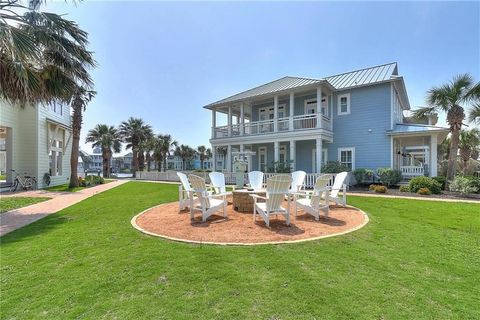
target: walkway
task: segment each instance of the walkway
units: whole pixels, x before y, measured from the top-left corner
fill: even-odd
[[[42,190],[25,192],[13,195],[11,196],[19,196],[32,197],[36,196],[43,197],[52,197],[52,199],[46,201],[10,211],[5,213],[0,214],[0,237],[10,232],[32,223],[49,215],[57,212],[90,197],[94,195],[116,187],[129,181],[117,180],[112,182],[85,189],[75,192],[42,192]]]

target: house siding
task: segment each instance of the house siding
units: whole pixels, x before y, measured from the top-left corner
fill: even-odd
[[[379,85],[371,86],[337,92],[333,96],[333,133],[334,131],[333,143],[327,144],[328,148],[328,157],[329,161],[338,161],[338,148],[355,148],[355,168],[364,168],[375,169],[381,167],[391,167],[391,138],[385,132],[391,128],[391,87],[389,83]],[[346,115],[338,115],[338,95],[350,93],[350,114]]]

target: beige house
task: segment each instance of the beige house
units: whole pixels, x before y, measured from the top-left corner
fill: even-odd
[[[39,188],[47,187],[42,180],[45,174],[50,174],[50,186],[67,183],[70,177],[70,160],[72,140],[70,108],[66,105],[54,104],[48,106],[40,105],[34,107],[30,106],[21,107],[12,105],[0,99],[0,142],[1,150],[5,163],[0,170],[3,170],[2,174],[6,174],[6,182],[12,182],[14,175],[10,169],[13,169],[22,175],[27,174],[37,178]]]

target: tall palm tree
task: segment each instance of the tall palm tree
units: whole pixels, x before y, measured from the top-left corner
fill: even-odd
[[[162,134],[158,135],[158,150],[157,148],[158,156],[159,160],[163,162],[163,171],[167,171],[167,159],[168,157],[171,153],[172,149],[178,146],[178,141],[174,140],[172,136],[168,134]]]
[[[476,124],[480,125],[480,103],[476,104],[476,106],[475,104],[469,112],[469,121]]]
[[[480,148],[480,130],[476,129],[472,129],[470,130],[462,130],[460,134],[459,145],[460,153],[460,157],[463,163],[463,173],[465,174],[468,167],[468,163],[471,158],[475,158],[475,161],[478,157],[478,152]]]
[[[86,143],[92,143],[92,147],[97,147],[101,148],[102,152],[103,166],[103,177],[109,177],[111,169],[110,166],[111,159],[113,152],[118,153],[121,149],[121,144],[122,140],[116,128],[109,126],[105,124],[97,124],[94,129],[91,129],[88,133],[86,139]]]
[[[442,111],[447,113],[447,121],[450,127],[451,139],[451,144],[448,161],[447,174],[447,181],[453,180],[456,170],[457,157],[460,133],[465,116],[463,104],[467,104],[475,100],[473,91],[479,85],[474,83],[473,79],[469,74],[457,75],[451,82],[438,87],[434,87],[427,92],[427,100],[428,106],[423,108],[417,109],[414,113],[415,117],[420,118],[435,111]]]
[[[157,138],[154,136],[152,136],[147,139],[141,142],[140,145],[139,166],[140,171],[141,170],[145,167],[141,162],[142,157],[146,163],[148,173],[151,169],[151,161],[155,159],[154,158],[153,153],[154,153],[157,142]]]
[[[210,158],[212,157],[212,153],[210,148],[206,148],[205,146],[201,145],[202,146],[198,146],[196,152],[198,154],[200,162],[201,168],[203,171],[205,160],[211,159]]]
[[[187,145],[182,144],[182,145],[176,147],[174,154],[182,159],[182,166],[183,170],[188,170],[189,168],[189,164],[188,166],[189,161],[193,159],[195,155],[196,151],[194,149]]]
[[[127,143],[126,148],[132,150],[132,169],[133,177],[135,177],[136,173],[139,169],[139,165],[138,158],[139,160],[140,143],[145,140],[149,139],[153,134],[151,126],[145,123],[143,119],[130,117],[127,121],[123,121],[120,125],[119,132],[125,143]]]

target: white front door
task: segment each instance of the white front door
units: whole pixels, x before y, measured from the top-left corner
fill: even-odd
[[[286,146],[280,146],[279,155],[279,162],[281,163],[285,163],[286,161]]]

